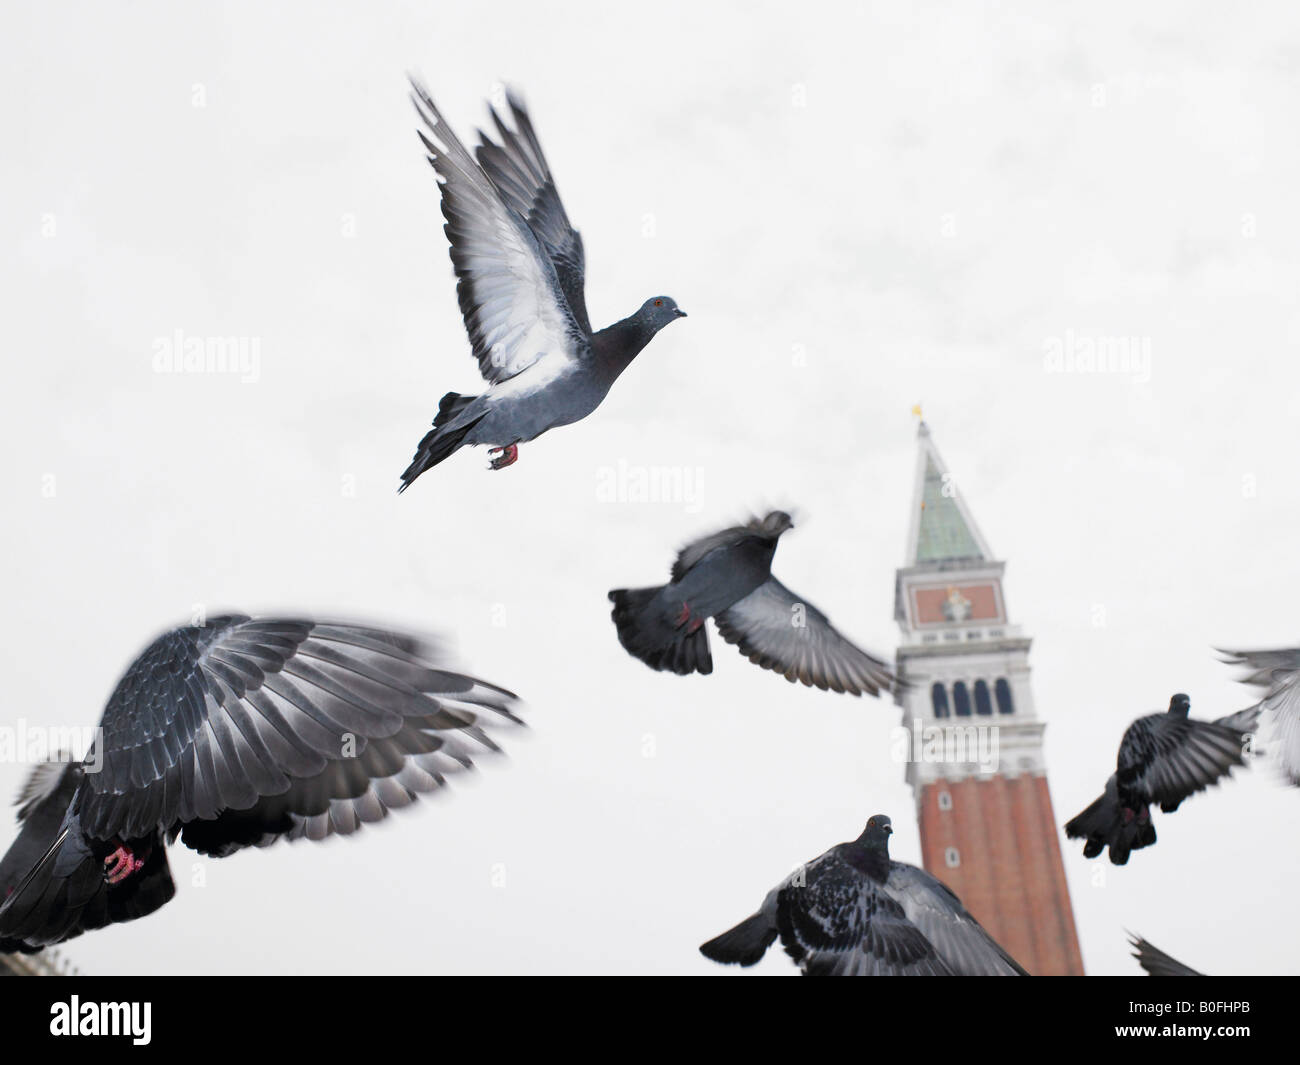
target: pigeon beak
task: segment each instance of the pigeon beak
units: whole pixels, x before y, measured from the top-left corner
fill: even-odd
[[[675,309],[675,317],[682,318],[688,317],[686,312],[680,309]]]

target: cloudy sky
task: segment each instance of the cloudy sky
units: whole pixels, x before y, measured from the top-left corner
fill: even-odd
[[[60,4],[12,11],[0,47],[6,372],[2,419],[5,725],[92,725],[123,668],[154,634],[204,608],[364,615],[447,634],[465,664],[526,697],[532,729],[447,796],[345,842],[285,845],[215,863],[173,850],[179,898],[150,919],[75,940],[65,953],[83,972],[721,972],[694,948],[750,912],[794,865],[857,833],[871,812],[894,816],[896,858],[919,860],[912,800],[887,746],[897,707],[788,686],[715,641],[715,674],[687,679],[653,674],[617,647],[604,595],[611,587],[659,582],[681,541],[772,502],[798,507],[802,520],[778,551],[776,572],[867,647],[893,650],[893,571],[904,559],[919,402],[959,487],[1006,570],[1007,606],[1028,635],[1058,823],[1097,794],[1126,723],[1184,689],[1201,717],[1247,705],[1212,646],[1296,643],[1300,285],[1299,14],[1237,5],[1095,4],[1045,17],[1039,5],[660,4],[620,15],[607,4],[129,5]],[[444,391],[480,385],[459,318],[433,178],[415,139],[405,71],[421,73],[450,120],[468,139],[502,81],[523,89],[588,257],[587,302],[599,326],[666,292],[691,314],[643,353],[595,417],[523,447],[517,467],[488,474],[483,452],[461,452],[398,499],[396,482]],[[1293,907],[1297,797],[1262,766],[1159,821],[1160,845],[1117,870],[1064,853],[1087,971],[1131,974],[1125,927],[1210,973],[1289,972],[1300,947]],[[158,352],[181,337],[241,337],[258,360],[252,373],[160,374]],[[1118,337],[1136,357],[1100,368],[1073,357]],[[662,470],[690,489],[639,502],[632,489]],[[0,793],[16,790],[27,767],[0,764]],[[793,972],[777,951],[754,972]]]

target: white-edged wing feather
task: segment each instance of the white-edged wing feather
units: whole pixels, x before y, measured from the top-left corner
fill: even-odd
[[[413,102],[427,128],[419,133],[441,182],[442,204],[462,315],[483,377],[492,385],[507,381],[531,370],[532,388],[558,377],[589,351],[589,340],[566,300],[554,266],[526,221],[508,203],[449,127],[426,91],[413,80]]]

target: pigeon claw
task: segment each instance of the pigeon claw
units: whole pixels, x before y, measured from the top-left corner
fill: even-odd
[[[514,464],[518,458],[518,445],[512,444],[505,447],[489,449],[490,469],[499,470]]]
[[[116,885],[141,868],[145,864],[126,845],[119,845],[114,852],[104,859],[104,877],[106,882],[111,885]]]

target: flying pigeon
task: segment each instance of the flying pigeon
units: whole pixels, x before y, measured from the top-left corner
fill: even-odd
[[[1252,671],[1240,679],[1244,683],[1264,689],[1264,698],[1258,705],[1259,710],[1272,710],[1270,742],[1276,742],[1282,769],[1291,784],[1300,786],[1300,648],[1288,649],[1245,651],[1222,651],[1228,664],[1247,667]]]
[[[585,256],[581,236],[571,226],[527,111],[513,92],[506,95],[515,129],[490,108],[500,144],[480,131],[475,161],[453,132],[424,88],[413,79],[413,101],[425,128],[418,132],[438,177],[460,307],[486,391],[476,396],[448,392],[442,399],[432,426],[402,477],[401,492],[423,473],[466,445],[490,445],[491,469],[502,469],[518,460],[518,445],[553,428],[582,420],[599,406],[620,374],[664,326],[686,315],[669,296],[650,297],[633,315],[593,333],[584,297]]]
[[[884,975],[1028,975],[965,910],[954,893],[923,869],[889,859],[888,842],[892,829],[890,817],[875,814],[856,841],[839,844],[803,867],[768,894],[758,912],[698,949],[711,960],[726,964],[755,965],[777,937],[805,975],[859,976]]]
[[[1202,976],[1203,974],[1179,962],[1163,952],[1138,935],[1129,934],[1130,945],[1134,948],[1133,956],[1150,976]]]
[[[794,594],[771,574],[771,565],[779,538],[794,525],[788,512],[774,510],[761,519],[713,533],[686,546],[676,558],[668,585],[609,592],[619,641],[628,652],[657,671],[711,674],[712,666],[705,621],[712,616],[722,637],[757,665],[823,690],[874,695],[896,683],[887,663],[847,641],[817,608]]]
[[[230,615],[166,632],[151,643],[126,671],[110,698],[85,761],[37,765],[19,798],[20,835],[0,863],[0,952],[29,952],[103,926],[146,916],[175,894],[165,847],[177,838],[204,855],[221,858],[249,845],[266,846],[280,838],[320,840],[333,834],[347,835],[445,784],[445,774],[471,766],[474,752],[499,750],[483,726],[517,724],[514,695],[504,689],[442,667],[435,647],[414,636],[347,623]]]
[[[1122,737],[1117,760],[1117,771],[1107,781],[1103,795],[1065,825],[1068,838],[1085,840],[1084,857],[1095,858],[1106,846],[1112,864],[1126,865],[1131,851],[1154,845],[1157,836],[1148,805],[1157,802],[1164,813],[1173,813],[1184,799],[1214,784],[1244,762],[1245,737],[1258,727],[1258,707],[1209,722],[1189,718],[1190,698],[1182,693],[1172,696],[1167,713],[1143,716],[1130,725]]]

